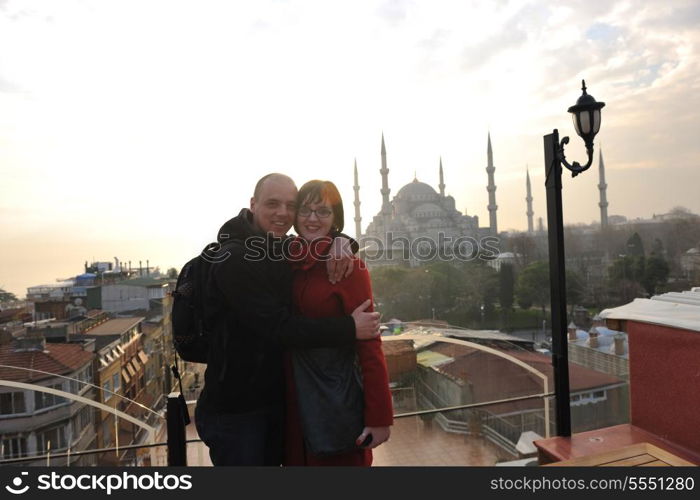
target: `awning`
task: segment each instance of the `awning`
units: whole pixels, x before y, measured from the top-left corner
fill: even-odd
[[[124,379],[126,384],[129,384],[130,380],[130,377],[126,369],[122,369],[121,373],[123,378]]]
[[[148,357],[145,353],[145,352],[141,350],[138,352],[138,356],[141,361],[144,365],[147,363],[149,358]]]
[[[136,374],[136,370],[133,367],[131,363],[132,362],[130,362],[126,364],[126,369],[127,367],[129,373],[133,378]]]

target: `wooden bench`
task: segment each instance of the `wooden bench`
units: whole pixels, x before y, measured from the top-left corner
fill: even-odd
[[[551,463],[544,466],[693,466],[694,464],[658,447],[648,443],[638,443],[592,455]]]
[[[611,427],[578,433],[568,437],[554,437],[535,441],[534,444],[538,451],[538,460],[541,465],[595,456],[640,444],[653,446],[693,465],[700,465],[700,455],[677,444],[669,442],[654,434],[631,424],[623,424]]]

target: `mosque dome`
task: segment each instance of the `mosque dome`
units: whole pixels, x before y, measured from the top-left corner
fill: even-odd
[[[415,201],[423,201],[434,200],[438,198],[437,192],[429,185],[415,179],[410,183],[405,185],[397,193],[396,198],[400,200]]]

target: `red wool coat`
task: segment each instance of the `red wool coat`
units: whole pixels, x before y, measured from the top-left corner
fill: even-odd
[[[294,263],[293,299],[297,314],[311,318],[318,318],[348,315],[368,298],[372,298],[370,278],[365,264],[359,259],[354,259],[354,269],[352,275],[335,284],[329,282],[325,262],[308,255],[303,261]],[[381,345],[381,338],[356,343],[359,362],[362,374],[364,394],[364,414],[365,426],[390,426],[393,422],[393,411],[386,364]],[[285,360],[287,413],[285,427],[285,465],[334,466],[370,466],[372,462],[372,453],[370,449],[363,449],[331,457],[316,457],[305,451],[291,361],[288,355]],[[323,253],[328,244],[318,250]]]

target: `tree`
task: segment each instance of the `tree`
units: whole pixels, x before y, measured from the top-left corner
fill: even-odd
[[[516,288],[516,295],[520,306],[527,309],[534,304],[540,306],[544,315],[546,307],[551,303],[549,268],[549,263],[545,261],[537,261],[524,269],[519,275]],[[572,306],[580,302],[583,294],[583,290],[584,286],[581,277],[575,272],[570,270],[566,270],[566,301]]]
[[[534,238],[527,233],[519,233],[510,238],[510,245],[515,256],[516,262],[519,268],[523,268],[526,267],[539,257],[539,253]]]
[[[17,297],[13,293],[5,291],[4,289],[0,288],[0,302],[5,303],[5,302],[9,302],[18,301]]]
[[[639,235],[636,231],[628,240],[626,246],[626,253],[631,256],[644,256],[645,252],[643,243]]]
[[[528,304],[540,306],[543,312],[546,306],[550,301],[549,264],[544,261],[536,261],[529,265],[520,272],[515,291],[518,302],[521,307]]]
[[[509,264],[504,264],[500,266],[499,275],[499,302],[502,310],[511,310],[514,302],[515,280],[513,266]]]
[[[633,256],[627,255],[614,260],[608,272],[611,281],[616,281],[629,280],[637,282],[641,282],[644,276],[645,260],[643,256]]]
[[[625,256],[614,261],[609,270],[610,286],[618,292],[619,300],[626,301],[645,294],[653,295],[659,285],[665,284],[670,273],[670,269],[666,260],[656,254],[646,258],[642,256]]]
[[[177,269],[173,267],[174,268],[169,268],[166,273],[167,278],[170,279],[177,279],[178,275],[178,273]]]
[[[661,256],[650,256],[646,261],[644,276],[641,282],[647,292],[651,295],[655,293],[658,286],[666,283],[670,272],[668,263]]]

